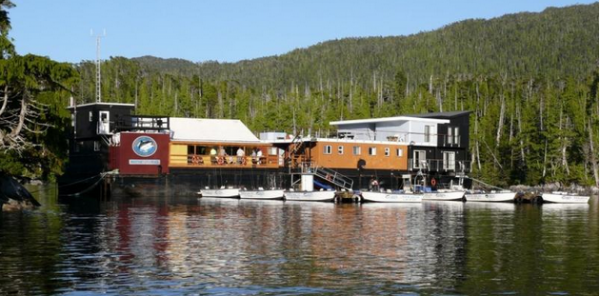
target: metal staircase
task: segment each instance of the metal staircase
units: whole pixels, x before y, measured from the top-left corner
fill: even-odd
[[[315,167],[313,171],[314,175],[315,175],[332,184],[338,187],[351,191],[353,187],[353,180],[350,178],[334,170],[322,167]]]
[[[294,138],[290,144],[291,145],[293,145],[293,147],[290,153],[290,155],[296,155],[297,153],[302,147],[304,143],[302,140],[302,137],[299,132]]]

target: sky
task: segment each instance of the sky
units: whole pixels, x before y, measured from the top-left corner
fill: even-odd
[[[487,19],[524,11],[539,12],[548,7],[562,7],[577,4],[588,4],[596,1],[543,0],[493,0],[481,1],[467,0],[447,1],[413,0],[409,1],[375,0],[364,1],[344,0],[253,0],[174,0],[170,1],[142,0],[12,0],[17,6],[8,10],[12,28],[9,35],[13,38],[18,53],[22,55],[29,53],[49,57],[55,61],[76,63],[96,59],[96,36],[106,34],[101,39],[101,59],[107,59],[112,56],[120,56],[130,58],[148,55],[164,58],[180,58],[195,62],[210,61],[229,62],[283,54],[297,48],[305,48],[320,42],[350,37],[391,36],[407,35],[433,30],[464,19],[481,18]]]

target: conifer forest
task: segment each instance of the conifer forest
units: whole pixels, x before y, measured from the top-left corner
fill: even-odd
[[[280,55],[229,63],[209,61],[199,63],[178,59],[164,59],[148,56],[137,58],[110,57],[102,62],[102,101],[134,103],[138,114],[207,118],[234,118],[242,120],[253,131],[301,131],[305,134],[326,136],[333,132],[330,121],[406,115],[428,112],[471,110],[470,137],[471,175],[497,186],[520,184],[533,185],[557,182],[563,184],[598,185],[599,106],[598,85],[598,3],[560,8],[549,8],[540,13],[518,13],[487,20],[473,19],[450,24],[436,30],[407,36],[355,38],[328,41]],[[54,121],[68,121],[68,113],[64,110],[71,95],[80,104],[95,101],[95,61],[83,61],[73,66],[77,79],[70,79],[53,92],[55,100],[48,108],[57,115]],[[62,155],[56,155],[53,172],[60,173]],[[43,90],[45,101],[51,96]]]

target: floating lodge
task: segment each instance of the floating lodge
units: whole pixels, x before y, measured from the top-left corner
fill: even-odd
[[[374,179],[384,188],[395,190],[408,186],[417,175],[423,176],[422,185],[436,189],[453,183],[460,174],[469,173],[469,111],[420,114],[392,117],[330,122],[338,132],[328,137],[320,137],[272,132],[261,133],[259,138],[239,120],[223,119],[205,119],[134,115],[135,105],[116,103],[91,103],[69,107],[72,117],[69,145],[69,161],[65,174],[59,181],[60,195],[74,195],[96,190],[105,195],[118,188],[134,188],[145,184],[153,188],[169,185],[178,193],[195,192],[202,188],[242,187],[252,189],[261,188],[278,188],[308,191],[317,190],[365,190]]]

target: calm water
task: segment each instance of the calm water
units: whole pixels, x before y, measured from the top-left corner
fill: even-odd
[[[205,198],[158,196],[135,198],[117,198],[103,203],[82,199],[69,203],[59,202],[51,189],[35,193],[44,206],[36,211],[0,214],[0,294],[60,294],[85,295],[101,293],[112,295],[135,294],[139,295],[220,294],[224,295],[283,294],[442,294],[597,295],[599,290],[598,198],[585,206],[451,203],[432,202],[412,205],[302,203],[298,202],[222,200]]]

